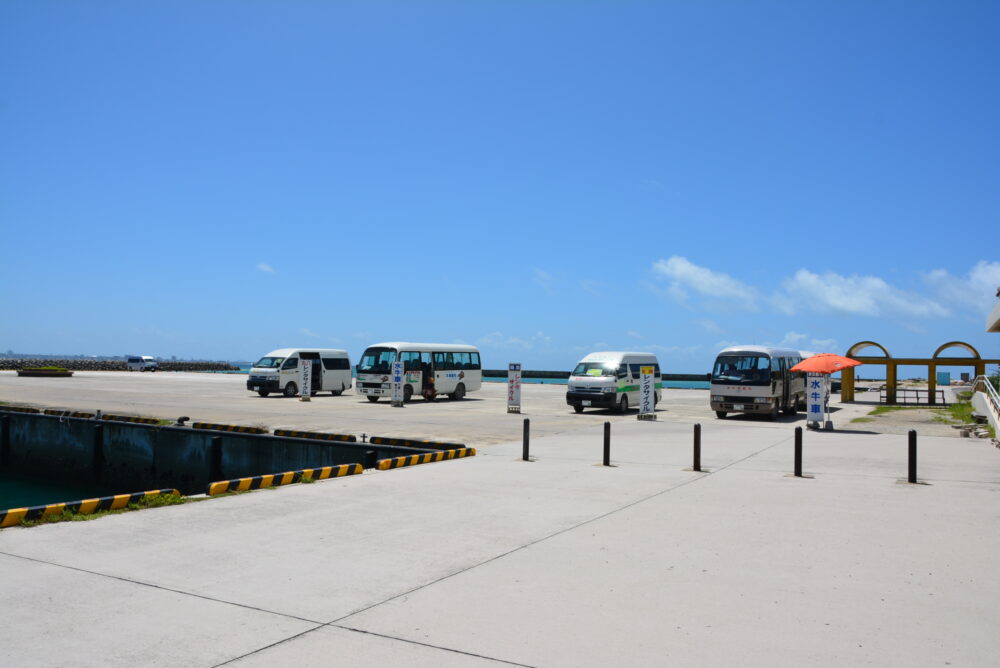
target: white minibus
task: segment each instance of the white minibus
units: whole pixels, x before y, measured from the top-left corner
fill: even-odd
[[[376,402],[382,397],[391,397],[391,364],[399,359],[404,365],[403,401],[409,401],[415,393],[432,402],[436,396],[446,394],[452,399],[460,400],[469,392],[481,390],[482,380],[482,369],[479,350],[471,345],[402,342],[385,342],[369,346],[363,353],[357,366],[357,392],[367,397],[369,401]]]
[[[286,348],[272,351],[256,362],[250,369],[246,389],[257,392],[261,397],[266,397],[271,393],[283,393],[287,398],[300,394],[300,378],[299,363],[308,363],[312,365],[310,395],[322,391],[329,391],[335,396],[350,388],[352,382],[350,361],[346,351],[337,349],[308,349]]]
[[[793,366],[802,360],[802,353],[797,350],[751,345],[728,347],[718,354],[711,376],[711,390],[710,405],[720,420],[731,412],[759,413],[773,420],[782,412],[787,415],[792,415],[805,405],[806,382],[804,373],[789,371]]]
[[[577,364],[568,379],[567,402],[578,414],[588,407],[614,408],[623,413],[628,410],[630,405],[638,406],[640,399],[639,392],[642,366],[654,366],[654,405],[659,402],[662,385],[660,368],[655,354],[640,352],[595,352],[587,355]]]

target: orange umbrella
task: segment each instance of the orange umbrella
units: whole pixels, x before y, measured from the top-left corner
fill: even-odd
[[[844,369],[860,365],[863,363],[843,356],[830,353],[821,353],[806,359],[792,367],[790,371],[812,372],[816,373],[829,374],[835,373]]]

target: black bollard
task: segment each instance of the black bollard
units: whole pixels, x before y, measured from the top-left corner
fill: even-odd
[[[372,469],[376,468],[377,464],[377,455],[375,450],[366,450],[364,457],[364,463],[363,465],[365,469]]]
[[[604,441],[603,464],[605,466],[610,466],[610,422],[604,422]]]
[[[802,477],[802,427],[795,427],[794,448],[794,477]]]
[[[530,420],[526,417],[523,421],[523,438],[522,461],[529,461],[529,448],[530,426]]]
[[[909,430],[908,435],[908,483],[917,483],[917,434],[916,430]]]
[[[696,423],[693,428],[693,462],[692,471],[701,472],[701,427],[700,423]]]

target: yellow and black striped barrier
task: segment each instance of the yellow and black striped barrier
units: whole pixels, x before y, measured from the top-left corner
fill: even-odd
[[[129,416],[109,414],[103,414],[100,419],[108,421],[123,422],[145,424],[159,424],[159,420],[155,418],[150,418],[135,416]]]
[[[386,470],[415,465],[465,457],[475,456],[476,452],[474,448],[459,448],[461,449],[450,450],[385,459],[378,461],[376,467],[379,470]]]
[[[442,450],[451,450],[464,449],[466,444],[430,441],[399,438],[390,438],[373,436],[368,439],[371,444],[398,446]]]
[[[149,496],[165,495],[182,496],[177,489],[162,489],[129,494],[125,494],[31,507],[10,509],[0,512],[0,528],[10,527],[19,524],[23,521],[29,521],[53,514],[60,514],[67,510],[75,513],[88,514],[103,510],[115,510],[122,509]]]
[[[319,480],[350,475],[361,474],[364,470],[361,464],[354,463],[288,472],[276,474],[271,474],[210,483],[207,492],[209,496],[222,494],[229,492],[244,491],[291,484],[300,482],[304,478],[309,478],[313,480]]]
[[[281,429],[277,429],[273,432],[275,436],[312,439],[321,440],[347,442],[357,442],[356,436],[352,435],[316,432],[298,431]]]
[[[192,429],[212,430],[219,431],[256,434],[267,434],[267,430],[261,428],[233,425],[216,424],[212,423],[196,422],[191,424]]]
[[[95,418],[95,413],[74,411],[50,409],[44,409],[44,414],[52,416],[82,418]]]
[[[24,407],[18,406],[0,406],[0,410],[4,411],[8,411],[24,413],[38,414],[42,412],[39,409],[35,408]]]

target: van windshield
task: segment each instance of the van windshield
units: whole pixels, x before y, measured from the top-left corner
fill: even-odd
[[[721,382],[733,384],[754,385],[766,385],[770,383],[771,359],[764,355],[725,355],[717,358],[711,378],[713,382]]]
[[[573,371],[573,375],[582,376],[616,376],[618,368],[617,363],[607,362],[580,362]]]
[[[268,357],[264,356],[252,366],[259,368],[279,368],[285,358],[281,357]]]
[[[376,347],[366,349],[361,358],[358,365],[358,373],[389,373],[391,370],[391,365],[395,360],[397,350],[390,348]]]

